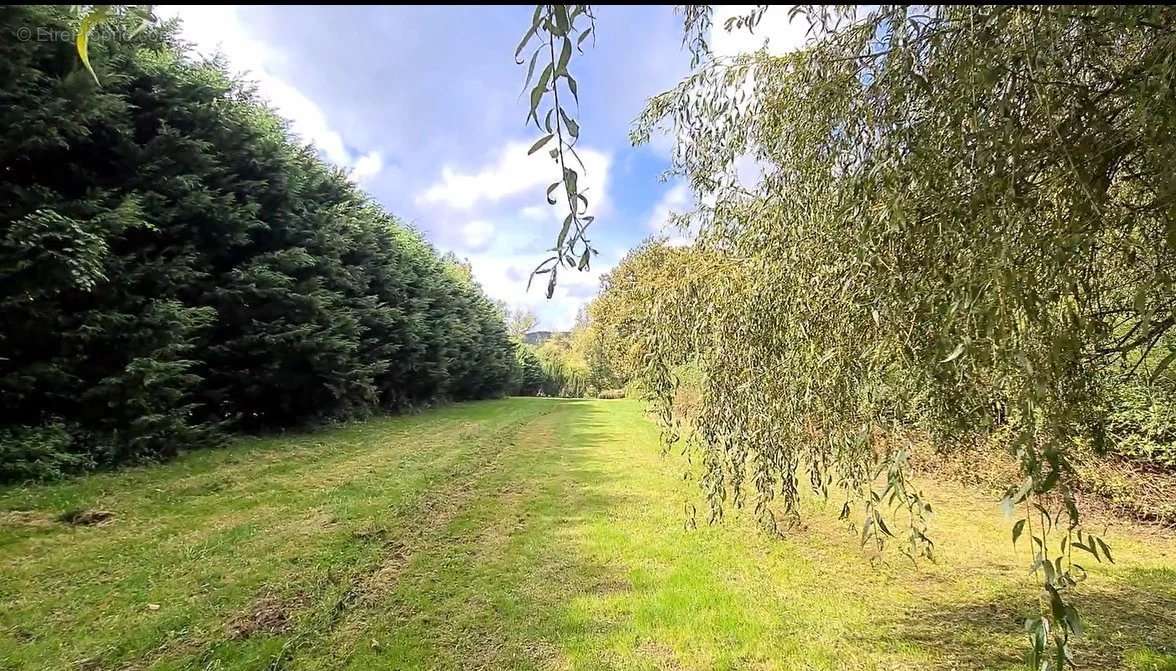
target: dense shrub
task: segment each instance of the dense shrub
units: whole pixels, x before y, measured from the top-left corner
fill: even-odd
[[[68,472],[91,465],[92,461],[89,455],[77,453],[75,438],[64,424],[56,420],[38,427],[0,427],[0,480],[48,479],[59,477]]]
[[[1126,458],[1114,451],[1110,454],[1098,451],[1088,444],[1075,449],[1073,458],[1074,478],[1084,505],[1170,526],[1176,525],[1176,471],[1163,471],[1147,462]],[[1017,430],[1011,426],[1004,430],[982,437],[965,447],[943,445],[918,432],[908,432],[903,435],[903,442],[911,453],[910,463],[919,471],[938,480],[953,480],[997,494],[1004,491],[1009,481],[1017,477],[1019,464],[1007,447]]]
[[[579,398],[595,396],[595,390],[590,386],[585,370],[559,358],[541,358],[543,377],[542,393],[546,396],[551,396]]]
[[[517,380],[514,386],[514,394],[522,396],[536,396],[544,389],[545,375],[542,363],[533,348],[519,341],[516,345],[516,358]]]
[[[227,429],[261,429],[350,417],[445,399],[481,398],[506,392],[514,376],[515,354],[500,313],[455,258],[441,258],[419,234],[402,225],[359,192],[341,172],[320,162],[251,91],[216,62],[191,60],[177,44],[174,26],[154,23],[132,38],[94,41],[89,50],[102,87],[80,68],[72,43],[13,39],[22,28],[74,29],[67,8],[5,6],[0,14],[0,118],[0,323],[0,426],[5,430],[0,467],[3,478],[39,477],[82,466],[166,457],[181,449],[213,443]],[[111,35],[131,34],[111,26]]]
[[[1176,395],[1163,388],[1135,383],[1121,383],[1113,386],[1110,392],[1110,409],[1108,416],[1109,449],[1119,455],[1143,466],[1176,471]]]

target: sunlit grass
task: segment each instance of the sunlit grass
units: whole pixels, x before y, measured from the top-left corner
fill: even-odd
[[[1033,607],[1022,557],[1012,549],[1007,524],[989,498],[946,484],[924,483],[936,506],[935,533],[941,561],[916,567],[896,555],[868,556],[830,510],[811,500],[802,526],[777,539],[758,532],[749,515],[731,514],[724,525],[685,529],[685,505],[701,503],[678,458],[660,455],[656,430],[635,402],[515,399],[450,407],[417,416],[380,420],[307,435],[246,441],[231,449],[190,455],[174,463],[0,493],[0,599],[0,668],[326,669],[481,668],[520,669],[790,669],[1018,668],[1024,647],[1018,621]],[[1097,568],[1079,595],[1090,629],[1076,651],[1093,668],[1176,669],[1176,541],[1117,525],[1105,535],[1115,543],[1117,565]],[[76,509],[108,509],[115,518],[104,526],[72,527],[55,520],[59,514]]]

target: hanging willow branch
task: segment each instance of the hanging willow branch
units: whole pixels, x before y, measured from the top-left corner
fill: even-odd
[[[574,147],[580,138],[580,128],[574,111],[569,111],[566,95],[570,95],[578,111],[577,82],[568,69],[574,51],[581,53],[583,44],[593,33],[595,18],[589,5],[538,5],[534,12],[531,25],[516,49],[515,58],[518,65],[529,62],[520,57],[529,47],[533,47],[523,91],[531,85],[536,66],[543,59],[546,63],[529,95],[529,111],[527,117],[543,135],[531,146],[528,155],[533,154],[554,143],[547,153],[559,168],[560,179],[549,185],[546,194],[549,205],[566,207],[567,212],[549,257],[536,267],[527,286],[539,275],[548,274],[546,296],[552,298],[560,268],[588,269],[595,251],[586,231],[595,218],[587,214],[589,202],[581,185],[584,166]],[[561,102],[561,81],[565,94]]]

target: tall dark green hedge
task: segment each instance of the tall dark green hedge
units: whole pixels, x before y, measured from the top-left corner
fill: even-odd
[[[447,400],[501,395],[515,378],[515,355],[500,313],[459,263],[441,257],[419,234],[397,222],[291,136],[285,124],[219,63],[193,59],[178,46],[174,26],[155,24],[131,38],[91,41],[91,55],[102,86],[81,69],[72,42],[36,40],[40,28],[67,33],[75,26],[64,8],[3,7],[0,15],[0,478],[39,477],[81,467],[163,457],[220,439],[226,431],[280,428]]]

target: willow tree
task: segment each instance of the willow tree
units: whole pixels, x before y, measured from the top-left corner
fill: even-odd
[[[1004,504],[1040,584],[1040,615],[1028,619],[1035,668],[1060,668],[1069,662],[1069,639],[1082,631],[1070,590],[1085,574],[1081,559],[1112,560],[1107,544],[1081,527],[1070,457],[1080,445],[1099,449],[1106,439],[1105,379],[1156,376],[1173,361],[1171,340],[1176,319],[1176,178],[1171,168],[1176,142],[1176,11],[1166,7],[881,6],[871,9],[796,7],[791,14],[811,27],[804,47],[782,56],[763,51],[719,59],[706,52],[707,9],[685,10],[686,39],[699,65],[683,83],[652,99],[633,130],[635,143],[666,127],[676,139],[673,167],[699,194],[700,247],[712,255],[706,278],[675,291],[650,294],[648,385],[663,408],[672,402],[674,385],[670,363],[691,350],[701,367],[704,401],[689,435],[704,464],[713,517],[749,496],[765,521],[796,513],[802,481],[824,494],[845,496],[844,516],[860,516],[863,543],[902,533],[908,554],[931,556],[924,517],[931,507],[906,478],[906,445],[913,434],[928,436],[945,449],[996,435],[1017,456],[1024,480],[1010,484]],[[738,164],[756,167],[754,184],[736,177]],[[754,27],[760,11],[728,23]]]
[[[630,251],[607,273],[602,275],[599,294],[587,307],[589,325],[597,332],[603,357],[622,385],[638,378],[649,356],[648,340],[655,332],[655,326],[664,316],[650,311],[658,296],[680,291],[707,269],[707,259],[695,248],[684,246],[670,246],[663,240],[654,238],[646,240]],[[690,315],[682,315],[674,320],[681,325]],[[688,353],[684,347],[682,361],[668,361],[671,364],[683,363]]]

